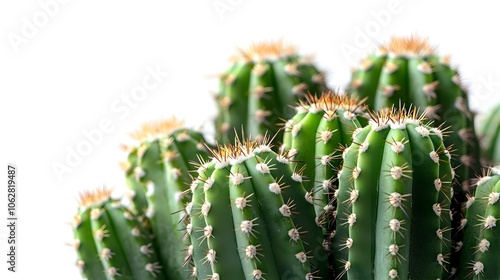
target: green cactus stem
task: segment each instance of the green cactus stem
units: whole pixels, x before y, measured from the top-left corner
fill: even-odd
[[[466,210],[466,216],[461,222],[460,228],[464,230],[464,237],[461,261],[458,273],[459,279],[500,279],[500,261],[498,260],[500,249],[500,227],[497,226],[497,221],[500,220],[500,202],[498,202],[500,197],[500,166],[495,166],[486,170],[478,179],[476,184],[475,195],[468,196],[468,201],[463,205]]]
[[[290,160],[285,153],[276,154],[272,151],[268,139],[264,138],[258,141],[236,141],[235,145],[229,144],[211,150],[213,160],[199,164],[198,176],[191,185],[192,199],[190,206],[191,225],[189,233],[193,244],[192,256],[195,266],[193,273],[200,279],[328,279],[328,257],[324,248],[321,228],[315,221],[314,207],[307,198],[306,191],[300,182],[303,175],[290,169]]]
[[[467,91],[462,83],[458,72],[451,67],[449,57],[442,57],[437,54],[434,46],[430,45],[427,40],[416,36],[394,37],[386,44],[381,46],[378,54],[373,55],[364,60],[353,75],[349,91],[351,95],[363,98],[367,97],[367,103],[370,109],[377,110],[403,104],[408,110],[411,106],[426,111],[428,118],[432,120],[434,125],[446,127],[445,146],[452,146],[456,157],[452,158],[451,164],[456,170],[456,179],[453,184],[454,194],[452,202],[453,224],[454,229],[458,228],[460,221],[463,217],[460,206],[466,199],[465,195],[470,187],[470,180],[480,173],[480,146],[475,132],[474,121],[474,113],[469,109]],[[459,243],[462,237],[459,231],[453,230],[454,243]],[[455,267],[458,263],[458,255],[453,254],[452,262]]]
[[[77,264],[82,269],[82,275],[88,279],[164,279],[162,268],[154,251],[150,233],[144,223],[148,223],[147,219],[136,215],[121,205],[119,200],[112,199],[110,190],[104,188],[93,191],[85,192],[80,195],[80,208],[74,218],[74,223],[73,227],[75,240],[74,245],[79,258]]]
[[[481,156],[484,161],[483,165],[496,164],[500,163],[500,105],[497,105],[490,110],[484,117],[483,125],[478,129],[480,130],[479,134],[482,150]]]
[[[298,55],[293,47],[285,45],[282,41],[253,44],[246,50],[240,50],[240,54],[235,58],[227,71],[221,76],[219,89],[216,99],[218,106],[219,112],[215,120],[215,125],[218,143],[229,143],[237,136],[241,139],[242,135],[235,135],[234,130],[240,131],[243,129],[250,135],[260,139],[267,131],[272,136],[280,129],[276,124],[282,119],[287,119],[293,116],[294,112],[290,107],[309,91],[315,93],[319,93],[326,89],[323,73],[316,69],[310,59]]]
[[[151,221],[153,232],[155,236],[155,246],[159,253],[162,265],[169,279],[186,279],[189,275],[189,269],[185,269],[185,262],[190,263],[190,259],[185,259],[181,252],[190,249],[190,240],[184,233],[186,227],[190,222],[185,210],[185,204],[191,201],[191,195],[189,191],[189,184],[192,180],[189,172],[195,169],[194,163],[201,159],[209,158],[204,137],[199,133],[183,127],[183,123],[174,118],[167,120],[157,121],[144,124],[141,129],[131,134],[136,140],[136,145],[127,149],[129,161],[123,164],[127,178],[127,184],[132,193],[130,198],[138,211],[144,213]]]
[[[450,164],[450,155],[443,141],[443,134],[440,129],[424,124],[424,118],[415,111],[407,111],[403,108],[382,111],[373,115],[369,125],[355,133],[353,142],[344,154],[344,162],[339,174],[339,188],[337,196],[337,225],[333,244],[336,258],[337,279],[446,279],[450,272],[449,261],[451,250],[451,229],[450,207],[452,190],[451,185],[454,174]]]
[[[337,169],[341,163],[341,149],[351,144],[353,132],[362,128],[360,122],[367,114],[362,100],[338,93],[329,91],[318,97],[310,94],[297,105],[297,114],[286,122],[282,148],[289,151],[289,156],[293,159],[291,167],[295,170],[302,170],[304,179],[303,185],[313,199],[318,222],[325,227],[325,236],[329,236],[333,228],[334,217],[332,216],[335,210],[331,202],[334,198],[333,194],[337,189]]]

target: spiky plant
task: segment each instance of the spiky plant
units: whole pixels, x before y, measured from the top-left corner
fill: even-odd
[[[326,89],[323,73],[316,69],[310,59],[298,55],[293,47],[286,45],[281,41],[275,42],[264,42],[251,45],[247,50],[240,50],[239,55],[233,58],[232,64],[226,72],[221,75],[219,90],[216,96],[218,107],[218,113],[215,122],[218,143],[229,143],[237,136],[241,138],[241,135],[235,135],[234,130],[241,131],[242,127],[248,134],[257,138],[262,137],[267,131],[272,135],[278,131],[277,124],[281,117],[287,119],[293,116],[293,109],[289,107],[299,100],[297,98],[304,96],[307,91],[318,93]]]
[[[363,128],[359,120],[363,119],[366,114],[362,100],[331,91],[323,92],[321,96],[308,95],[304,100],[299,102],[296,115],[286,122],[283,144],[281,149],[289,150],[289,155],[293,160],[291,165],[294,170],[301,170],[304,178],[303,184],[307,192],[311,194],[315,207],[318,222],[324,226],[326,235],[329,235],[333,228],[334,214],[335,210],[331,202],[334,193],[337,188],[337,169],[341,162],[340,150],[352,142],[352,133]]]
[[[74,245],[78,255],[78,260],[77,264],[81,269],[83,277],[94,280],[105,279],[164,279],[163,272],[154,250],[146,219],[142,216],[138,216],[121,205],[119,200],[111,198],[111,191],[105,188],[101,188],[94,191],[85,192],[80,195],[78,212],[74,217],[73,229],[75,238]]]
[[[475,195],[470,195],[464,206],[467,209],[465,218],[462,221],[460,228],[464,230],[464,237],[462,255],[458,273],[459,279],[500,279],[500,263],[498,259],[500,250],[500,228],[496,223],[500,218],[500,166],[496,166],[485,170],[482,177],[479,177],[476,184]]]
[[[127,147],[128,155],[128,161],[122,164],[126,173],[127,184],[132,193],[131,198],[138,212],[143,213],[151,220],[152,228],[155,235],[155,245],[160,255],[162,265],[165,269],[165,273],[169,279],[185,279],[190,274],[184,267],[186,261],[181,252],[189,249],[190,239],[183,235],[183,230],[189,222],[184,209],[185,204],[191,201],[191,196],[188,190],[191,179],[189,172],[195,169],[194,162],[208,157],[208,152],[205,147],[205,140],[201,134],[192,130],[183,127],[183,123],[174,118],[171,119],[145,123],[141,129],[131,134],[136,140],[135,146]]]
[[[424,118],[415,111],[407,111],[403,109],[385,110],[373,115],[369,125],[355,133],[353,142],[345,152],[343,166],[339,173],[339,190],[337,196],[337,225],[333,244],[336,261],[337,279],[446,279],[450,272],[449,261],[451,250],[451,222],[450,216],[451,184],[454,174],[450,164],[450,152],[445,148],[442,131],[424,123]]]
[[[485,116],[482,126],[479,128],[480,132],[478,133],[480,138],[482,153],[481,155],[484,160],[485,164],[489,164],[493,163],[496,164],[500,163],[500,105],[497,105],[490,110]]]
[[[194,260],[193,276],[199,279],[317,279],[328,279],[328,257],[324,248],[321,227],[316,223],[312,201],[301,183],[302,174],[291,170],[289,157],[284,153],[277,154],[272,151],[268,139],[257,141],[236,141],[235,145],[228,144],[211,150],[212,160],[200,164],[197,178],[191,186],[192,202],[186,206],[191,217],[191,224],[188,228],[192,243],[188,256]]]
[[[449,136],[445,138],[445,145],[453,147],[455,157],[451,161],[457,175],[453,185],[454,193],[454,198],[452,202],[453,222],[454,228],[458,227],[463,214],[460,210],[460,206],[466,199],[465,195],[470,188],[470,180],[480,173],[479,145],[474,126],[474,113],[469,110],[467,92],[461,81],[458,72],[450,67],[450,57],[442,57],[436,53],[435,47],[429,44],[428,40],[414,36],[407,37],[394,37],[386,44],[379,47],[379,54],[372,55],[363,61],[353,75],[349,91],[351,95],[363,98],[367,97],[367,104],[373,111],[402,104],[407,108],[414,107],[426,110],[428,118],[434,121],[435,126],[446,126]],[[453,234],[455,243],[460,242],[462,236],[460,232],[454,230]],[[453,255],[453,265],[459,264]]]

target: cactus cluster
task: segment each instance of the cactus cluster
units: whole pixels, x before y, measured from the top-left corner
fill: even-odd
[[[290,107],[308,92],[319,93],[326,89],[325,80],[325,74],[319,71],[312,63],[310,58],[299,56],[293,47],[279,42],[261,43],[255,44],[246,50],[240,50],[240,54],[233,59],[233,63],[225,73],[221,75],[219,90],[216,96],[218,107],[218,114],[215,120],[216,138],[219,143],[231,143],[235,136],[242,137],[241,133],[235,135],[235,131],[245,130],[249,135],[259,138],[267,133],[273,135],[278,131],[278,122],[282,119],[287,119],[293,116],[294,112]]]
[[[394,39],[379,48],[379,54],[368,57],[355,72],[347,92],[343,94],[326,90],[324,75],[307,59],[296,54],[295,50],[281,42],[255,44],[240,53],[228,71],[222,75],[216,99],[219,111],[215,119],[215,145],[208,144],[202,134],[187,128],[176,119],[146,123],[132,135],[135,143],[123,147],[128,157],[121,165],[125,173],[127,190],[122,200],[111,198],[110,190],[102,189],[81,193],[79,209],[73,223],[74,243],[83,277],[89,279],[190,279],[209,280],[347,279],[499,279],[500,234],[495,224],[500,218],[500,167],[491,167],[474,182],[473,177],[479,174],[479,144],[474,125],[475,114],[469,110],[466,90],[448,58],[439,56],[427,40],[412,36]],[[499,120],[496,111],[486,120],[481,136],[484,162],[496,161]]]

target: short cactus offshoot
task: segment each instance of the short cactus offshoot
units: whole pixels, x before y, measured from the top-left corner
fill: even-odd
[[[189,250],[190,240],[183,232],[185,228],[189,223],[189,218],[185,212],[185,204],[191,201],[191,196],[189,192],[190,172],[196,167],[191,163],[208,158],[208,153],[203,136],[199,133],[182,127],[183,123],[175,119],[164,121],[157,121],[144,124],[142,128],[131,135],[137,140],[136,146],[128,148],[128,161],[122,164],[126,173],[128,186],[131,191],[131,199],[137,211],[144,214],[151,220],[152,228],[155,238],[155,246],[160,255],[162,265],[169,279],[184,279],[189,275],[183,264],[187,261],[180,252]]]
[[[277,154],[271,150],[270,143],[264,138],[258,141],[236,141],[235,145],[220,146],[215,150],[211,150],[213,160],[200,164],[197,178],[191,186],[193,200],[187,207],[191,217],[191,224],[187,229],[191,237],[192,247],[188,254],[194,261],[193,275],[199,279],[317,279],[328,279],[328,263],[320,226],[316,224],[313,205],[308,199],[301,183],[302,174],[292,171],[287,153]]]
[[[75,238],[74,245],[79,258],[77,264],[82,270],[82,275],[88,279],[164,279],[161,265],[158,260],[152,244],[151,235],[145,228],[146,219],[135,215],[121,205],[119,201],[111,198],[109,190],[103,188],[80,194],[80,209],[74,217],[74,234]]]
[[[293,116],[294,112],[290,107],[309,91],[318,93],[326,89],[323,73],[317,70],[310,60],[297,54],[293,47],[285,45],[282,41],[255,44],[246,50],[240,50],[240,55],[235,58],[228,71],[221,76],[219,90],[216,99],[219,111],[215,121],[218,143],[229,143],[237,136],[241,139],[241,135],[234,135],[234,129],[243,129],[249,134],[258,138],[263,136],[267,132],[273,136],[278,130],[277,124],[281,118],[287,119]]]
[[[498,259],[500,250],[500,226],[496,225],[500,218],[500,166],[496,166],[489,169],[477,180],[475,194],[474,196],[469,196],[467,202],[463,205],[467,209],[465,218],[462,220],[461,227],[464,231],[464,237],[461,261],[459,268],[459,273],[460,279],[500,279],[500,263]]]
[[[283,144],[281,149],[287,150],[292,161],[292,167],[296,170],[302,170],[304,179],[303,184],[314,202],[317,218],[325,229],[325,234],[329,235],[333,227],[335,209],[331,202],[334,198],[334,193],[337,189],[337,168],[342,161],[340,149],[351,144],[353,132],[361,130],[360,119],[362,123],[366,114],[362,100],[335,92],[324,92],[319,97],[309,94],[297,107],[297,114],[286,122]]]
[[[343,166],[340,172],[337,211],[337,225],[333,244],[336,256],[335,266],[337,279],[446,279],[450,270],[449,261],[451,250],[451,240],[450,202],[452,193],[451,184],[454,174],[450,164],[450,153],[444,146],[442,130],[423,124],[423,117],[418,115],[416,111],[397,110],[393,109],[379,112],[373,115],[369,125],[356,132],[352,143],[345,154]]]

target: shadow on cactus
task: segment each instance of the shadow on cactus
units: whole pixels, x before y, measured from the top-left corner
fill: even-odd
[[[452,193],[451,183],[454,176],[450,163],[450,153],[445,147],[441,129],[424,124],[424,118],[415,111],[403,109],[384,110],[372,115],[369,125],[356,132],[352,143],[343,155],[344,159],[343,167],[339,172],[339,189],[337,193],[337,224],[333,244],[335,256],[336,279],[446,279],[450,272],[449,262],[451,251],[451,225],[450,208]]]
[[[231,67],[221,76],[219,90],[216,97],[218,108],[218,114],[215,120],[216,135],[218,143],[229,143],[237,136],[241,139],[243,135],[234,135],[234,128],[238,129],[242,128],[248,133],[259,138],[267,132],[273,136],[279,129],[276,125],[281,117],[287,119],[293,116],[294,112],[290,107],[309,91],[314,92],[320,92],[327,89],[324,79],[325,74],[316,69],[309,58],[299,56],[293,47],[286,45],[281,41],[265,43],[252,44],[247,50],[241,50],[238,56],[234,57]]]

